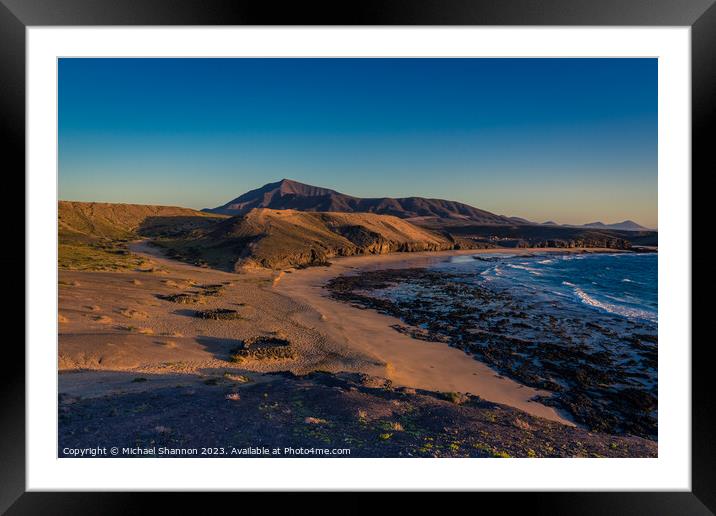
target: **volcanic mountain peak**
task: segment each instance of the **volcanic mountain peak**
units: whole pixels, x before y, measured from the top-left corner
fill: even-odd
[[[282,195],[298,195],[312,197],[334,194],[338,194],[338,192],[330,189],[304,184],[290,179],[284,178],[276,183],[267,184],[263,188],[269,187],[273,190],[277,190]]]
[[[417,197],[393,198],[388,197],[372,198],[360,198],[344,194],[330,189],[308,185],[287,178],[280,181],[267,184],[260,188],[248,192],[220,207],[204,210],[209,212],[232,215],[242,215],[255,208],[286,209],[310,212],[321,212],[372,213],[392,215],[403,219],[427,218],[448,219],[478,222],[488,224],[513,224],[510,219],[454,201]]]

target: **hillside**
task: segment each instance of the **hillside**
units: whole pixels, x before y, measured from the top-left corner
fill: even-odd
[[[195,229],[211,225],[224,218],[220,216],[180,207],[129,204],[58,201],[58,259],[60,268],[91,270],[114,270],[134,267],[139,264],[128,252],[126,243],[141,236],[175,236],[189,233]]]
[[[297,267],[325,264],[331,257],[361,254],[379,254],[404,251],[435,251],[452,249],[471,244],[417,226],[393,216],[364,213],[337,213],[305,212],[290,210],[253,209],[244,215],[228,219],[212,227],[194,232],[190,238],[162,239],[156,243],[168,249],[169,254],[179,258],[231,270],[256,267],[275,268]]]
[[[348,195],[332,190],[308,185],[287,179],[267,184],[260,188],[248,192],[219,207],[203,210],[207,212],[230,215],[243,215],[255,208],[268,208],[276,210],[288,209],[309,212],[325,212],[370,213],[390,215],[405,219],[420,217],[466,220],[486,224],[509,224],[513,223],[509,218],[498,215],[455,201],[417,197],[393,198],[388,197],[374,198],[361,198]]]

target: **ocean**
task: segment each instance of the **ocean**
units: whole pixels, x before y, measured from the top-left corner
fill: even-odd
[[[496,372],[546,392],[539,401],[557,408],[591,430],[612,433],[629,433],[653,439],[657,436],[658,300],[657,253],[546,253],[528,256],[505,252],[457,256],[429,267],[370,271],[335,278],[326,286],[335,299],[398,317],[403,323],[392,327],[417,339],[440,342],[459,349],[494,368]]]
[[[510,255],[478,255],[454,257],[449,261],[437,265],[433,269],[454,273],[473,274],[475,283],[487,283],[498,289],[506,289],[516,296],[538,296],[545,300],[553,300],[564,306],[576,310],[583,309],[586,317],[592,311],[611,314],[632,320],[656,324],[658,317],[658,255],[654,253],[587,253],[581,254],[542,255],[529,257]]]

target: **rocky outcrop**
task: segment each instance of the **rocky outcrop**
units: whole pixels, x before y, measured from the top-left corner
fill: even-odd
[[[566,240],[560,239],[538,240],[521,240],[517,247],[562,248],[604,248],[622,250],[630,250],[631,244],[626,240],[618,238],[605,238],[601,239],[570,239]]]

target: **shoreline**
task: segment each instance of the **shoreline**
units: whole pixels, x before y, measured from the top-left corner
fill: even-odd
[[[301,313],[302,323],[312,325],[350,350],[371,356],[384,363],[383,371],[374,373],[386,377],[399,386],[446,392],[466,392],[490,401],[514,407],[536,416],[574,426],[570,416],[530,399],[548,392],[531,388],[504,377],[482,362],[457,349],[443,343],[417,340],[394,330],[391,325],[403,323],[399,319],[370,310],[363,310],[330,298],[324,290],[325,283],[336,276],[373,270],[428,266],[458,256],[484,254],[538,255],[550,253],[600,253],[625,252],[613,249],[555,248],[499,248],[433,252],[402,253],[335,258],[330,267],[318,267],[279,273],[274,277],[272,289],[308,306],[312,309]]]
[[[390,327],[402,323],[399,319],[332,299],[322,286],[332,277],[372,270],[428,266],[457,256],[484,254],[539,255],[547,254],[625,252],[611,249],[517,248],[480,249],[350,256],[334,259],[331,266],[285,271],[258,270],[240,274],[199,267],[168,258],[144,240],[132,242],[129,249],[151,262],[150,270],[116,273],[64,272],[74,287],[64,287],[65,295],[74,299],[62,298],[66,332],[60,331],[60,355],[59,372],[82,371],[76,378],[60,381],[75,394],[115,390],[113,381],[87,389],[87,379],[112,373],[117,377],[117,388],[132,379],[127,375],[155,375],[190,374],[200,381],[227,369],[259,374],[284,370],[301,375],[312,371],[351,372],[389,379],[395,386],[430,391],[471,393],[486,400],[516,408],[532,415],[574,427],[571,416],[531,399],[548,393],[499,375],[495,370],[461,350],[440,342],[417,340]],[[182,291],[179,285],[191,280],[200,283],[226,282],[230,284],[222,297],[206,298],[210,306],[238,306],[248,324],[199,323],[189,317],[191,310],[158,302],[155,294]],[[280,333],[291,341],[298,358],[285,362],[227,363],[227,350],[242,339]],[[132,316],[134,310],[145,318],[126,326],[122,325],[124,318]],[[117,298],[106,289],[108,281],[126,296]],[[148,335],[132,329],[131,324],[149,326]],[[99,307],[85,306],[89,295]],[[164,382],[150,382],[157,387]],[[170,339],[161,336],[175,333]]]

